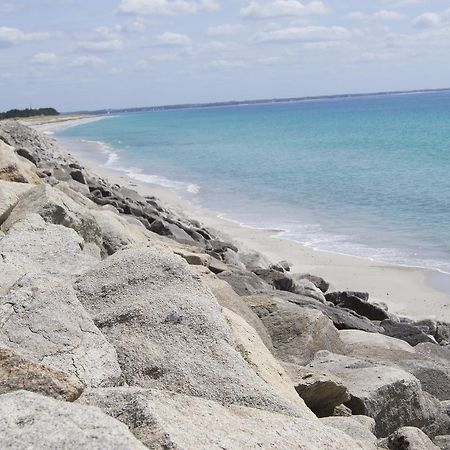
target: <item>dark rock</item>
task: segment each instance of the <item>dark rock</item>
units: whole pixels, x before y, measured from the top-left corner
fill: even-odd
[[[263,292],[272,291],[274,288],[252,272],[236,268],[231,269],[216,275],[221,279],[229,283],[237,294],[243,296],[250,295]]]
[[[86,184],[86,181],[84,176],[81,170],[74,170],[70,172],[70,177],[71,175],[72,179],[82,184]]]
[[[150,229],[151,231],[164,236],[170,237],[177,240],[186,241],[193,241],[193,239],[182,229],[176,225],[166,222],[162,220],[156,220],[151,224]]]
[[[17,148],[16,151],[17,154],[22,157],[28,160],[34,164],[35,165],[37,165],[37,160],[33,154],[27,149],[23,148]]]
[[[403,340],[413,346],[420,344],[418,343],[435,342],[429,336],[422,332],[419,328],[409,324],[405,323],[397,323],[390,320],[385,320],[381,322],[381,326],[384,330],[383,334]]]
[[[305,279],[311,282],[319,289],[324,293],[329,289],[330,284],[322,278],[318,276],[309,274],[299,274],[301,275],[296,275],[293,277],[297,280]]]
[[[294,292],[295,286],[294,280],[288,275],[283,272],[278,271],[273,269],[257,269],[252,271],[259,277],[269,284],[270,284],[276,288],[274,289],[291,292]]]
[[[83,168],[82,166],[77,163],[71,163],[70,162],[69,167],[73,169],[82,170]]]
[[[385,320],[389,318],[389,314],[383,309],[374,304],[368,302],[357,297],[349,296],[341,302],[336,305],[341,308],[345,308],[351,310],[364,317],[366,317],[371,320],[380,321]]]
[[[222,253],[229,249],[235,252],[238,252],[238,248],[234,245],[230,243],[219,240],[213,239],[208,242],[207,246],[207,250],[216,252],[217,253]]]
[[[326,300],[334,304],[338,304],[346,298],[350,296],[351,297],[356,297],[362,300],[367,301],[369,300],[369,295],[368,293],[352,291],[338,291],[336,292],[331,292],[326,294],[325,296]]]

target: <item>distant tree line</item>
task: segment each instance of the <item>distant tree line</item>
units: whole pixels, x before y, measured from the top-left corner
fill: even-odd
[[[0,120],[4,119],[17,118],[21,118],[37,116],[44,116],[59,115],[59,113],[56,109],[52,108],[39,108],[37,109],[27,108],[21,110],[17,109],[13,109],[3,113],[0,113]]]

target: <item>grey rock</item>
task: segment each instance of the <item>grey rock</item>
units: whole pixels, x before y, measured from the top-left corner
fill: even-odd
[[[419,328],[407,323],[397,323],[390,320],[384,320],[381,324],[384,330],[384,334],[399,339],[403,340],[409,343],[410,345],[415,346],[420,343],[429,342],[434,342],[434,340],[420,330]]]
[[[5,296],[0,297],[0,343],[13,349],[48,366],[71,374],[88,386],[110,386],[120,383],[121,375],[115,351],[96,327],[77,299],[74,291],[67,282],[41,275],[27,274],[18,281]]]
[[[31,189],[32,185],[27,183],[19,183],[11,182],[0,180],[0,225],[6,220],[9,214],[21,196]]]
[[[389,436],[382,444],[389,450],[440,450],[429,438],[424,432],[417,428],[413,427],[402,427]]]
[[[274,269],[253,269],[252,271],[259,277],[269,284],[273,286],[275,289],[284,291],[293,292],[295,287],[294,281],[290,275],[284,273]]]
[[[233,403],[301,414],[298,408],[281,398],[250,368],[234,346],[230,330],[211,291],[203,285],[184,260],[165,249],[155,246],[151,248],[123,250],[114,254],[79,279],[76,284],[79,299],[107,338],[116,348],[122,370],[129,385],[159,388],[217,400],[224,403]],[[176,324],[166,320],[173,313],[182,317]]]
[[[142,450],[147,448],[135,438],[124,424],[108,416],[99,409],[94,407],[59,401],[33,393],[24,391],[0,395],[0,432],[2,448],[22,450],[34,449],[38,450],[59,449],[76,450],[85,448],[95,450],[129,450],[133,449]]]
[[[342,379],[350,392],[351,400],[345,404],[352,410],[353,414],[366,415],[375,419],[375,434],[379,437],[387,436],[402,426],[416,426],[420,428],[431,426],[440,413],[438,402],[422,391],[419,381],[412,375],[400,369],[376,364],[366,361],[322,351],[317,353],[314,359],[308,367],[332,373]]]
[[[180,227],[174,224],[169,223],[159,219],[157,219],[152,223],[150,227],[150,231],[160,235],[169,237],[181,242],[189,242],[193,241],[192,237],[187,233]]]
[[[325,298],[321,290],[315,286],[315,284],[310,281],[306,279],[295,280],[295,284],[293,292],[306,297],[310,297],[322,303],[325,303]]]
[[[80,396],[84,388],[83,384],[76,378],[64,372],[50,368],[31,359],[23,356],[11,349],[6,347],[0,347],[0,395],[19,390],[25,390],[53,397],[57,399],[68,401],[74,401]]]
[[[369,299],[369,294],[365,292],[349,291],[338,291],[334,292],[330,292],[325,295],[327,301],[334,303],[332,304],[337,304],[349,297],[356,297],[362,299],[360,300],[368,301]]]
[[[295,280],[301,280],[305,279],[311,282],[319,289],[324,293],[326,293],[331,285],[325,280],[323,278],[316,275],[308,274],[295,274],[293,276]]]
[[[291,378],[298,394],[305,402],[308,407],[319,417],[324,417],[333,416],[336,407],[350,400],[350,395],[347,388],[339,378],[328,373],[318,372],[313,369],[287,363],[282,364]]]
[[[22,221],[16,223],[5,236],[0,238],[0,294],[5,292],[22,276],[28,272],[43,273],[63,278],[70,279],[73,274],[81,273],[96,264],[97,260],[83,251],[85,241],[73,230],[60,226],[45,223],[43,219],[36,214],[30,214]]]
[[[78,401],[85,404],[98,406],[109,415],[123,421],[142,442],[149,448],[161,450],[170,448],[194,450],[254,449],[297,450],[315,450],[319,449],[338,450],[361,450],[366,448],[341,431],[326,426],[316,419],[303,419],[241,406],[225,406],[210,400],[153,389],[120,388],[116,389],[98,389],[86,391]]]
[[[320,311],[309,308],[303,308],[277,298],[268,296],[249,296],[244,299],[262,320],[271,337],[276,356],[282,361],[301,365],[307,364],[319,350],[328,350],[336,352],[344,352],[345,346],[339,337],[339,333],[331,321]]]
[[[217,274],[219,278],[227,282],[239,296],[253,295],[252,294],[274,290],[274,288],[252,272],[236,268]]]
[[[376,437],[373,433],[374,432],[375,422],[371,417],[355,415],[357,416],[345,417],[330,417],[322,418],[321,422],[330,427],[335,428],[345,433],[350,436],[365,449],[370,450],[368,449],[378,450],[378,441]]]
[[[441,436],[436,436],[433,440],[434,444],[441,450],[450,450],[450,435],[443,435]]]

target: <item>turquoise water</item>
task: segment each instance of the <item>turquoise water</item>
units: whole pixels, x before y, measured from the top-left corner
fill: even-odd
[[[228,218],[249,226],[283,230],[282,236],[318,249],[372,258],[376,260],[405,265],[427,267],[450,273],[450,92],[308,101],[304,102],[177,110],[127,114],[63,130],[58,135],[64,139],[89,141],[90,157],[112,168],[124,171],[133,178],[171,187],[183,196]]]

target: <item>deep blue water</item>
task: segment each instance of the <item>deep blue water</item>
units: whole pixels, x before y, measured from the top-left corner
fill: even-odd
[[[377,260],[450,271],[450,92],[337,99],[290,103],[179,110],[126,114],[105,120],[66,129],[59,133],[59,137],[98,142],[88,147],[92,157],[113,168],[124,170],[132,177],[169,186],[184,196],[229,218],[250,226],[284,230],[283,236],[320,249],[373,258]]]

